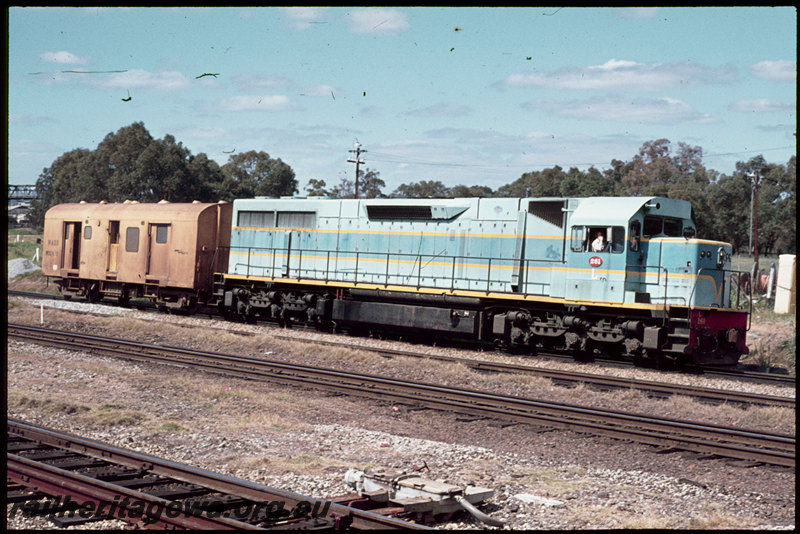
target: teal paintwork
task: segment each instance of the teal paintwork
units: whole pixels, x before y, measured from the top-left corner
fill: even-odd
[[[234,201],[229,275],[310,280],[333,284],[363,284],[369,287],[408,287],[457,292],[487,292],[605,304],[678,305],[729,307],[726,277],[729,269],[730,245],[696,239],[686,230],[695,228],[689,202],[659,197],[392,199],[345,200],[316,198],[259,198]],[[612,239],[610,248],[601,252],[590,252],[588,234],[600,231]],[[718,263],[721,248],[723,261]]]

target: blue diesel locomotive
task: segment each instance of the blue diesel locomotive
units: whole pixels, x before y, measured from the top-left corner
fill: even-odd
[[[224,313],[243,318],[309,323],[319,326],[421,333],[490,342],[504,348],[526,350],[568,350],[581,359],[603,354],[646,361],[704,365],[735,365],[746,350],[747,313],[731,303],[730,244],[698,238],[689,202],[659,197],[597,197],[583,198],[332,199],[324,198],[259,198],[234,201],[227,273],[217,275],[213,294]]]

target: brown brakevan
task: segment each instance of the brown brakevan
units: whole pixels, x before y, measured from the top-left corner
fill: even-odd
[[[78,293],[92,302],[108,296],[124,302],[131,298],[144,297],[152,299],[159,307],[192,308],[207,301],[212,291],[214,273],[225,272],[227,266],[232,208],[230,203],[140,203],[127,201],[123,203],[77,203],[56,205],[48,210],[45,217],[42,270],[44,275],[55,278],[63,295],[68,298]]]

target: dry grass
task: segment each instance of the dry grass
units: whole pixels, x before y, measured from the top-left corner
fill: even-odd
[[[31,410],[41,414],[52,415],[67,415],[79,423],[99,427],[127,426],[138,425],[148,420],[147,415],[136,410],[130,409],[121,404],[104,404],[97,406],[91,406],[71,401],[69,394],[58,393],[46,395],[28,392],[24,394],[16,390],[9,390],[7,399],[9,410],[20,411]]]
[[[592,529],[604,524],[603,528],[626,529],[670,529],[711,530],[753,528],[755,525],[738,517],[717,511],[707,512],[703,510],[686,512],[693,517],[656,516],[650,512],[640,512],[636,510],[637,504],[631,503],[629,508],[623,508],[612,505],[606,506],[586,506],[570,510],[570,524],[579,529]]]
[[[233,465],[237,468],[252,472],[262,470],[266,471],[273,475],[277,475],[289,473],[309,475],[328,475],[332,472],[341,472],[352,466],[347,462],[332,458],[314,455],[302,454],[296,456],[284,457],[269,455],[258,455],[238,460],[233,460]]]

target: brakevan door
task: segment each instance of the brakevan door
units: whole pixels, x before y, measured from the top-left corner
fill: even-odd
[[[166,281],[169,276],[169,255],[170,225],[166,224],[150,224],[148,230],[148,240],[149,244],[148,253],[148,265],[146,275],[148,281],[152,280],[157,281]]]
[[[62,254],[62,269],[78,270],[80,266],[81,222],[64,222],[64,234]]]
[[[109,238],[107,266],[107,271],[113,273],[117,271],[120,236],[120,225],[119,221],[109,221],[109,230],[108,228]]]

